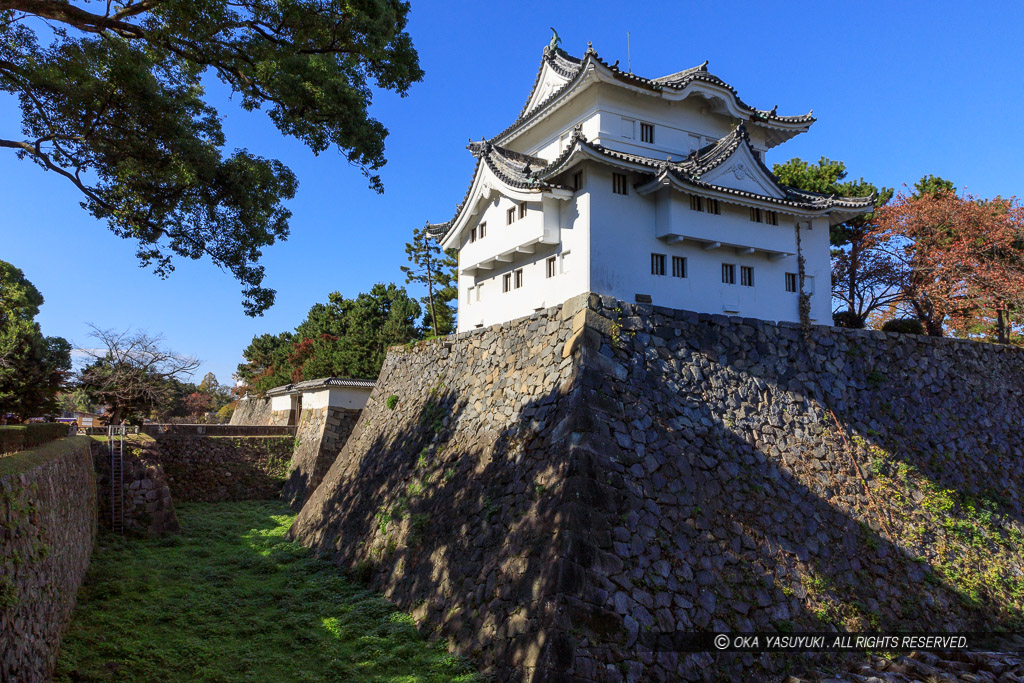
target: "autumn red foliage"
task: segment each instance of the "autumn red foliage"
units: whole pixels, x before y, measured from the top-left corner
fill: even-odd
[[[878,250],[890,259],[898,273],[904,303],[924,325],[929,335],[941,336],[947,328],[962,336],[994,337],[1000,343],[1009,343],[1012,331],[1019,328],[1024,301],[1024,210],[1015,199],[980,200],[966,193],[958,195],[951,190],[917,195],[899,194],[890,204],[878,210],[870,238]]]

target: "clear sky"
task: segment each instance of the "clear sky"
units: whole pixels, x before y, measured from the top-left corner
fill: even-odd
[[[20,267],[47,298],[38,319],[45,334],[63,336],[80,346],[90,346],[87,321],[103,328],[141,328],[165,335],[169,348],[205,359],[196,381],[209,369],[226,384],[253,335],[293,329],[312,305],[336,290],[351,297],[379,282],[403,282],[404,245],[414,227],[451,218],[471,179],[473,159],[465,147],[469,138],[491,137],[513,121],[525,101],[554,25],[567,52],[580,57],[590,40],[602,58],[627,64],[626,32],[630,32],[632,71],[653,78],[710,60],[709,69],[735,88],[748,104],[792,116],[812,110],[819,121],[808,132],[767,153],[769,165],[797,156],[814,161],[823,155],[846,162],[851,175],[889,186],[911,185],[924,174],[941,175],[979,196],[1020,195],[1024,181],[1024,86],[1023,3],[879,2],[696,3],[692,2],[448,2],[413,0],[409,30],[426,74],[406,98],[378,93],[371,112],[389,128],[383,197],[370,191],[361,175],[333,150],[316,157],[296,141],[282,137],[264,114],[244,112],[218,82],[210,80],[209,97],[220,108],[229,145],[285,162],[299,177],[299,191],[292,202],[291,238],[265,250],[266,284],[277,290],[277,304],[260,319],[243,315],[238,283],[207,261],[177,261],[177,271],[165,282],[137,266],[134,244],[118,238],[79,207],[77,191],[66,181],[0,149],[0,258]],[[20,130],[15,100],[0,96],[0,138],[17,138]]]

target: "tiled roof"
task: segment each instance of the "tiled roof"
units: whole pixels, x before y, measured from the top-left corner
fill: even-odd
[[[356,379],[331,377],[310,380],[274,387],[266,392],[266,396],[271,396],[296,393],[326,387],[374,388],[375,384],[375,380]]]
[[[620,165],[649,169],[651,179],[663,178],[667,173],[682,183],[704,190],[718,192],[752,200],[764,201],[782,206],[812,211],[826,211],[832,209],[859,210],[870,211],[875,197],[838,197],[809,192],[781,185],[770,170],[761,161],[751,147],[751,154],[767,177],[771,179],[784,196],[778,198],[705,182],[700,179],[731,157],[741,145],[751,146],[751,142],[745,125],[740,124],[730,133],[714,143],[694,152],[682,161],[668,161],[617,151],[588,141],[578,130],[574,131],[572,142],[562,154],[546,168],[544,175],[553,176],[563,171],[569,160],[578,149],[583,148],[595,155]]]
[[[744,102],[733,87],[707,70],[707,60],[700,65],[669,75],[653,79],[646,78],[620,69],[617,62],[609,64],[598,56],[590,44],[582,59],[570,56],[559,48],[546,47],[543,53],[541,65],[527,101],[516,120],[508,127],[493,137],[492,141],[501,141],[529,121],[540,115],[548,106],[579,83],[585,74],[587,65],[593,63],[608,69],[614,78],[625,83],[656,92],[666,89],[682,91],[695,82],[703,82],[723,88],[733,95],[737,107],[745,112],[751,121],[770,126],[774,123],[783,124],[810,124],[816,120],[811,113],[795,116],[781,116],[777,114],[777,106],[770,110],[759,110]],[[559,75],[568,79],[566,83],[528,112],[527,108],[539,83],[545,62]]]
[[[677,161],[664,160],[615,150],[588,141],[577,125],[561,154],[550,162],[513,151],[487,141],[472,142],[468,147],[477,158],[477,169],[482,162],[511,187],[543,190],[555,188],[568,189],[549,181],[573,164],[573,157],[582,150],[592,156],[648,175],[649,180],[662,179],[669,175],[677,181],[697,189],[730,195],[743,199],[760,201],[795,209],[824,212],[833,209],[870,211],[875,197],[838,197],[809,192],[782,185],[754,151],[745,124],[741,123],[731,132],[714,143],[693,152],[684,159]],[[783,197],[778,198],[705,182],[701,178],[731,157],[742,144],[750,147],[751,155],[764,173],[778,188]],[[469,196],[473,183],[450,222],[427,225],[428,235],[439,241],[450,230]]]
[[[329,377],[299,382],[294,385],[294,389],[305,390],[323,387],[348,387],[371,388],[375,386],[375,380]]]
[[[433,224],[427,223],[425,228],[428,235],[438,241],[446,234],[468,200],[480,165],[484,164],[503,182],[511,187],[530,190],[538,190],[562,188],[563,187],[540,179],[552,165],[540,158],[520,153],[494,144],[489,141],[471,141],[467,147],[477,160],[469,186],[461,202],[457,205],[453,218],[447,222]]]

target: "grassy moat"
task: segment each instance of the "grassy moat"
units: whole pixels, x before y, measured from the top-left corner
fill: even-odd
[[[447,653],[441,645],[430,643],[416,630],[411,617],[395,610],[383,598],[343,577],[336,566],[313,557],[307,549],[284,538],[295,515],[280,501],[250,501],[231,503],[190,503],[176,506],[183,534],[159,539],[132,539],[101,533],[70,627],[63,638],[55,681],[377,681],[384,682],[473,681],[478,679],[463,660]]]

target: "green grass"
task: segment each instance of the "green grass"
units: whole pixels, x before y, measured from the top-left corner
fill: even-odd
[[[183,535],[156,539],[130,540],[107,533],[101,534],[71,625],[64,636],[55,681],[363,681],[412,682],[478,680],[463,660],[424,640],[409,616],[397,611],[378,595],[343,577],[336,566],[311,556],[308,550],[283,538],[295,515],[281,501],[249,501],[225,503],[183,503],[176,506]]]

